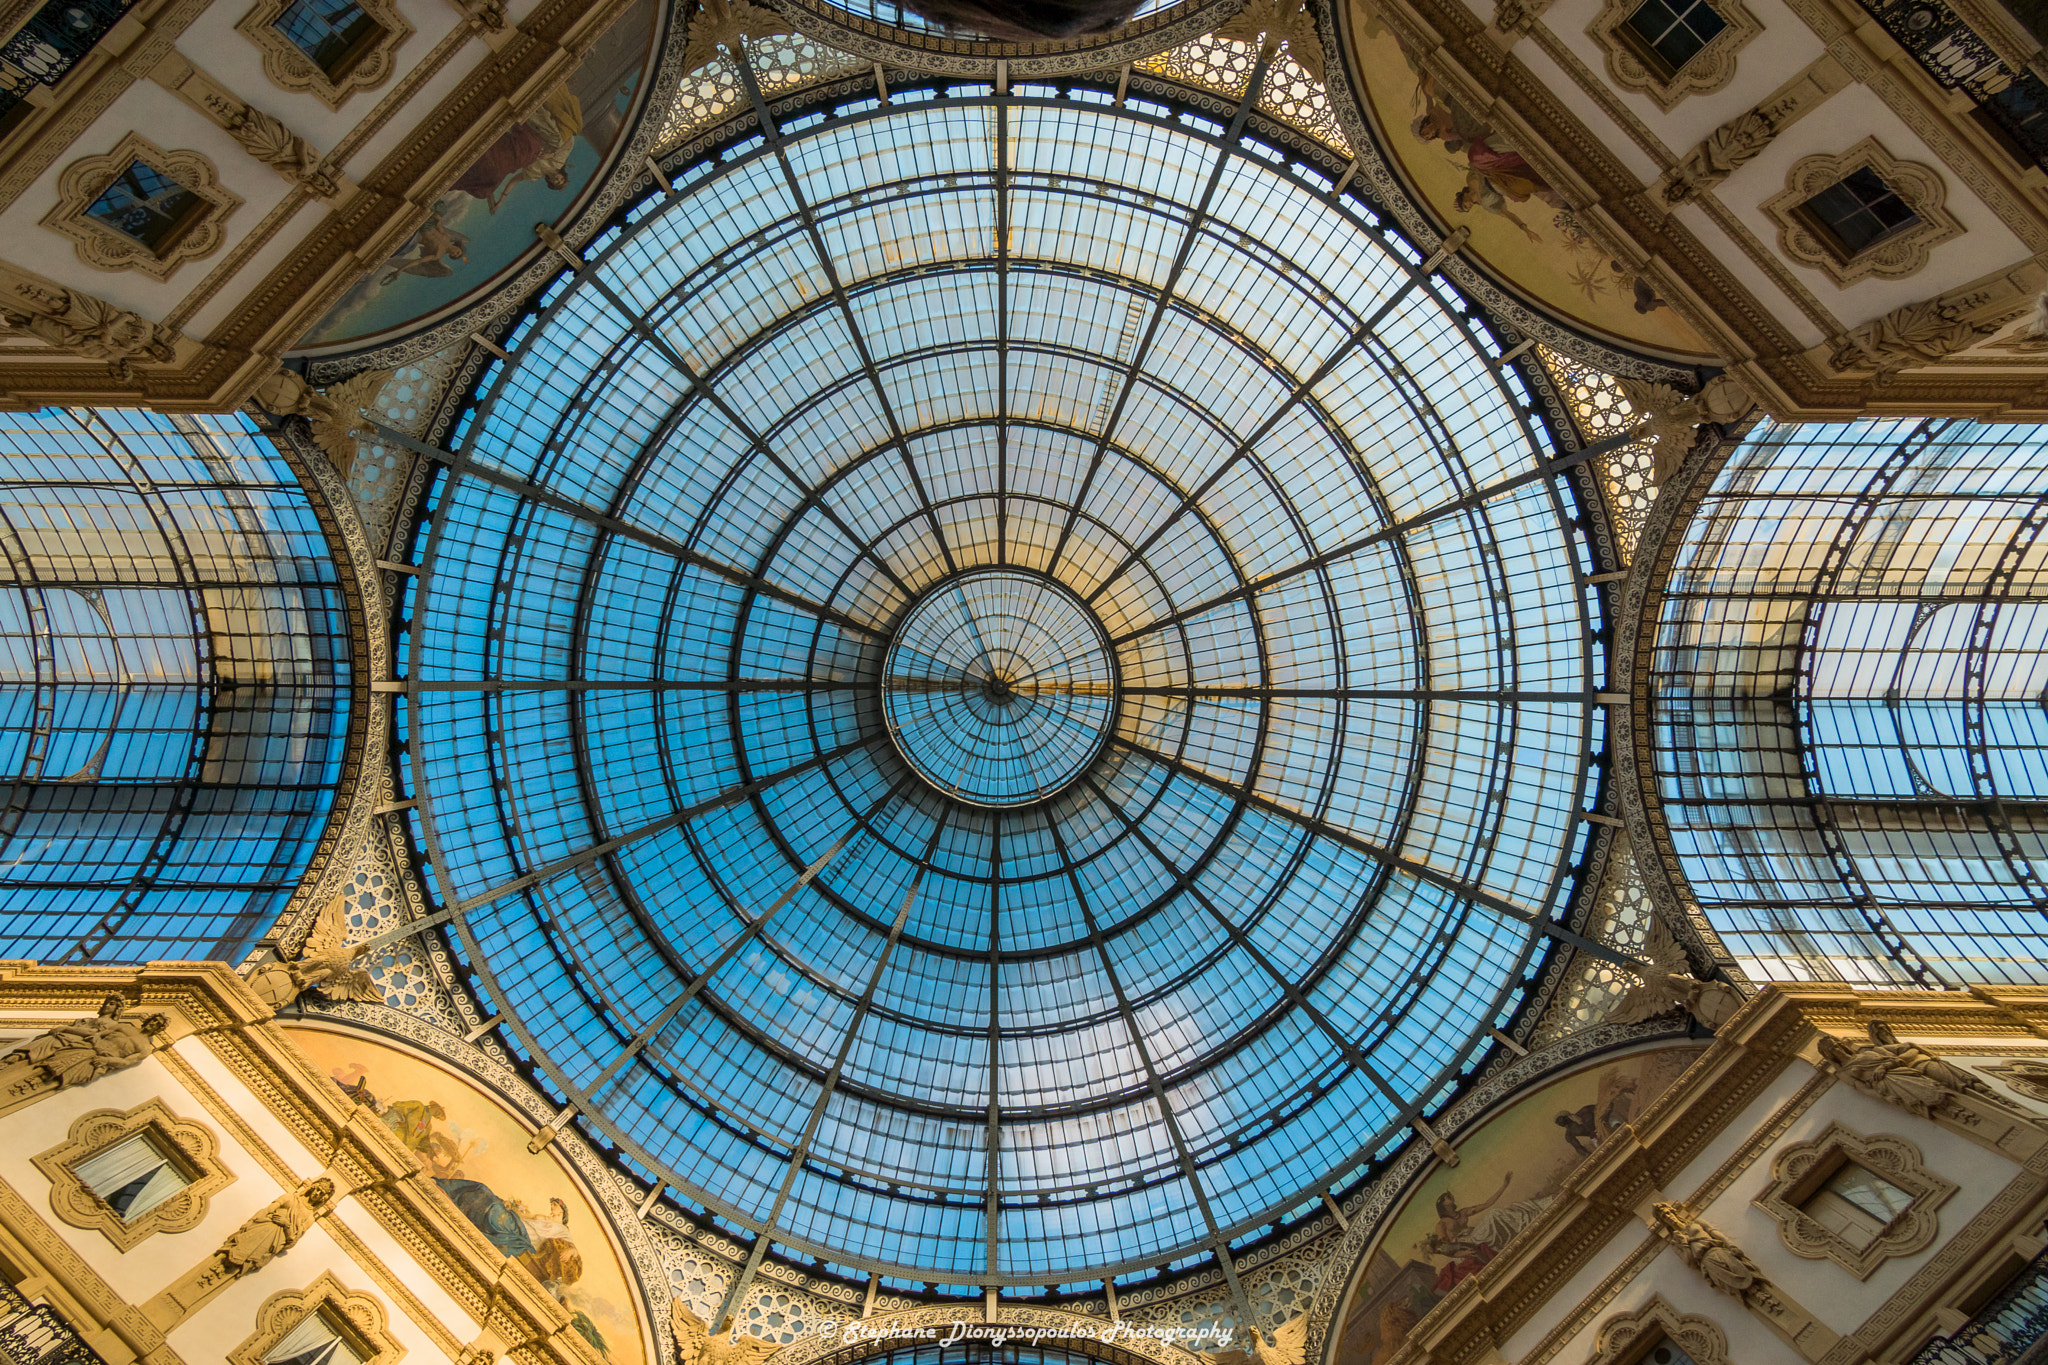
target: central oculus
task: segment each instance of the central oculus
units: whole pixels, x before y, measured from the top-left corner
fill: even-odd
[[[988,570],[960,574],[928,592],[908,611],[887,652],[882,691],[885,718],[895,748],[920,777],[948,796],[980,806],[1011,807],[1046,798],[1073,782],[1097,756],[1112,730],[1116,711],[1116,673],[1110,643],[1095,616],[1072,592],[1047,578],[1016,570]]]

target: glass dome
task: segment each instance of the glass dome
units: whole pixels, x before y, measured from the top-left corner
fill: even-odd
[[[689,167],[592,244],[588,268],[558,278],[486,376],[422,526],[403,712],[424,853],[468,965],[547,1082],[636,1169],[743,1228],[835,1265],[948,1285],[1066,1284],[1217,1249],[1309,1204],[1409,1138],[1519,1007],[1575,890],[1600,742],[1592,564],[1563,463],[1483,316],[1358,199],[1214,121],[1093,91],[980,87],[816,110]]]

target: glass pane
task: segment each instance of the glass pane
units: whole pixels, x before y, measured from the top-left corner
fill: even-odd
[[[384,30],[352,0],[292,0],[273,25],[315,62],[331,81],[340,80],[378,40]]]
[[[197,195],[144,161],[132,161],[86,210],[88,218],[133,240],[159,255],[168,250],[204,207]]]

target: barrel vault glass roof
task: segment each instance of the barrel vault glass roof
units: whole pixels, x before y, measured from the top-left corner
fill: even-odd
[[[1664,820],[1690,890],[1741,967],[1755,980],[1845,980],[1859,985],[1952,988],[1974,983],[2048,983],[2048,805],[2048,625],[2038,544],[2048,503],[2048,444],[2037,425],[1896,419],[1833,425],[1761,425],[1724,466],[1688,530],[1662,601],[1653,673],[1655,759]]]
[[[99,963],[188,958],[239,960],[274,921],[312,862],[346,766],[351,666],[346,602],[316,509],[285,460],[244,418],[54,408],[0,416],[0,856],[0,950],[12,957]]]
[[[956,86],[814,111],[690,165],[589,247],[590,266],[550,284],[462,421],[419,536],[403,720],[422,851],[464,957],[549,1085],[638,1169],[740,1226],[837,1265],[951,1285],[1069,1283],[1211,1250],[1301,1207],[1405,1140],[1517,1010],[1575,890],[1601,737],[1593,566],[1555,447],[1488,322],[1370,209],[1222,123],[1089,90]],[[904,763],[885,713],[884,658],[915,605],[958,583],[962,600],[1024,601],[1040,636],[978,706],[1066,705],[1109,733],[1078,773],[967,802]],[[972,649],[917,684],[941,691],[980,666]],[[1072,663],[1103,639],[1113,679]]]

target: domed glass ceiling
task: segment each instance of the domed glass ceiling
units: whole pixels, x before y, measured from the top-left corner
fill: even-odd
[[[1403,1142],[1513,1014],[1574,888],[1599,740],[1591,567],[1561,462],[1485,321],[1369,210],[1231,127],[1095,91],[978,86],[817,111],[685,168],[549,289],[464,420],[421,543],[404,711],[426,857],[464,953],[519,1045],[591,1128],[643,1171],[753,1232],[838,1265],[954,1285],[1069,1283],[1209,1250],[1262,1229]]]

